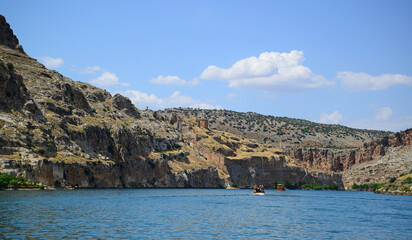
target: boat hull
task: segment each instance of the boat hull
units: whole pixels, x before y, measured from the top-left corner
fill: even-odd
[[[265,193],[259,192],[255,193],[255,192],[252,194],[257,195],[265,195]]]

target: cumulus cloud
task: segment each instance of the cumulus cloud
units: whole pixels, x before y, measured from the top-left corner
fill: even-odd
[[[200,77],[202,79],[229,81],[229,87],[244,89],[253,89],[265,91],[287,91],[291,92],[314,88],[334,85],[334,82],[328,80],[322,76],[314,74],[308,67],[302,65],[305,59],[302,51],[293,50],[289,53],[271,52],[262,53],[259,57],[251,57],[240,60],[227,69],[223,69],[216,66],[208,66],[202,73]]]
[[[408,129],[412,127],[412,116],[402,116],[404,117],[399,117],[395,118],[391,117],[390,120],[384,121],[377,121],[376,118],[366,119],[362,119],[350,122],[349,121],[347,125],[351,127],[363,129],[379,130],[392,131],[396,132],[398,131],[402,131]]]
[[[190,86],[194,86],[199,84],[200,83],[198,79],[196,79],[196,78],[191,81],[187,81],[177,76],[169,76],[171,75],[165,76],[161,75],[156,78],[151,79],[150,82],[150,83],[162,85],[171,85]]]
[[[121,86],[119,87],[129,86],[129,83],[119,82],[118,76],[117,78],[116,74],[109,72],[105,72],[97,78],[90,81],[90,83],[94,84],[98,86],[102,87]]]
[[[364,129],[382,130],[391,131],[401,131],[412,127],[412,116],[406,116],[394,117],[394,113],[391,107],[386,107],[388,106],[383,107],[376,105],[370,105],[369,107],[375,111],[374,116],[366,119],[361,119],[348,122],[347,125],[352,127]]]
[[[155,110],[160,109],[176,107],[186,107],[208,109],[220,109],[220,106],[214,106],[193,98],[189,96],[183,95],[178,91],[175,91],[171,96],[164,98],[159,98],[153,94],[149,94],[135,90],[129,90],[125,92],[125,95],[131,99],[134,104],[140,108],[145,108],[146,106],[150,108]]]
[[[393,110],[389,107],[379,107],[373,106],[372,108],[376,110],[375,120],[380,122],[387,121],[388,121],[393,114]]]
[[[348,71],[349,72],[338,72],[337,77],[341,82],[341,86],[346,90],[352,92],[358,92],[376,90],[381,90],[389,88],[390,86],[402,84],[412,86],[412,76],[408,76],[399,74],[385,74],[377,76],[373,76],[365,73],[356,73]]]
[[[320,119],[319,121],[320,123],[331,124],[339,124],[342,119],[342,115],[337,111],[332,112],[334,113],[329,114],[325,113],[321,113]]]
[[[96,74],[97,72],[104,71],[101,67],[96,65],[97,66],[89,66],[78,70],[79,73],[82,74]]]
[[[54,58],[46,56],[47,57],[39,57],[40,62],[44,64],[47,68],[51,68],[56,69],[62,66],[64,62],[65,61],[61,58]]]

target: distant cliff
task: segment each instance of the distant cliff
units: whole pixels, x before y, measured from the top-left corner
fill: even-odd
[[[310,168],[325,171],[343,172],[343,180],[346,188],[350,188],[355,183],[359,184],[370,183],[382,183],[388,181],[391,177],[396,177],[400,174],[409,172],[412,168],[412,150],[411,145],[412,133],[412,129],[408,129],[364,144],[363,146],[355,149],[344,149],[346,150],[312,148],[306,149],[302,148],[290,150],[286,153],[299,161],[301,165]]]

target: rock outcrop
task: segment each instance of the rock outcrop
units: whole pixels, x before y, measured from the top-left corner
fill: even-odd
[[[389,181],[392,177],[397,177],[403,174],[409,173],[412,169],[412,145],[392,147],[385,150],[385,156],[376,156],[373,160],[354,165],[349,169],[343,172],[342,180],[344,184],[346,189],[350,189],[353,184],[385,183]]]
[[[341,174],[337,174],[324,172],[311,172],[302,167],[294,166],[288,166],[284,157],[284,156],[267,158],[268,157],[253,157],[240,159],[238,158],[225,158],[225,164],[231,177],[231,181],[241,188],[251,188],[256,184],[262,184],[268,187],[275,187],[278,181],[285,183],[287,182],[291,182],[295,184],[312,183],[325,186],[335,184],[341,189],[343,189]]]
[[[212,167],[201,169],[171,173],[166,161],[159,161],[148,159],[138,159],[120,163],[115,163],[108,161],[92,161],[80,162],[50,161],[45,159],[41,159],[28,161],[20,160],[0,159],[0,166],[4,172],[13,175],[21,174],[30,179],[35,180],[45,185],[49,186],[77,188],[171,188],[223,188],[224,184],[223,180],[219,178],[216,169]]]
[[[4,16],[0,15],[0,44],[3,45],[7,46],[12,49],[15,49],[21,52],[22,53],[24,53],[24,51],[21,45],[19,45],[19,41],[17,37],[14,35],[13,31],[10,27],[10,26],[7,22]]]
[[[312,148],[306,149],[300,148],[288,150],[287,154],[292,157],[299,160],[304,166],[325,171],[333,171],[337,172],[349,170],[354,165],[355,165],[371,161],[379,157],[385,156],[390,149],[402,146],[407,146],[411,145],[412,133],[412,129],[407,129],[407,130],[396,133],[390,135],[364,144],[360,147],[355,149],[340,149]]]

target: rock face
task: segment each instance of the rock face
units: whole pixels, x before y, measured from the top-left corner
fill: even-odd
[[[336,151],[328,149],[323,149],[313,148],[307,149],[299,148],[297,149],[288,150],[288,155],[298,160],[303,166],[308,168],[312,168],[324,171],[332,171],[337,172],[342,171],[347,169],[347,163],[354,163],[354,154],[352,154],[352,151]]]
[[[4,111],[11,111],[12,109],[21,110],[26,102],[29,98],[26,87],[23,82],[23,78],[14,71],[14,64],[10,63],[6,65],[4,62],[1,62],[0,67],[0,109]]]
[[[287,154],[294,158],[298,159],[304,166],[325,171],[333,171],[337,172],[349,170],[354,165],[371,161],[381,156],[385,156],[389,149],[401,146],[407,146],[411,145],[412,133],[412,128],[404,131],[392,134],[388,136],[366,143],[361,147],[350,150],[344,150],[322,149],[316,148],[304,149],[302,148],[289,150]]]
[[[315,183],[319,185],[328,185],[337,184],[341,190],[343,186],[341,178],[341,174],[332,174],[324,172],[310,172],[301,167],[293,166],[288,166],[284,158],[284,157],[277,158],[273,157],[272,158],[262,157],[250,157],[252,158],[240,159],[225,159],[225,164],[231,177],[231,179],[235,184],[241,188],[251,188],[256,184],[262,184],[268,187],[275,187],[278,180],[285,183],[289,181],[295,183]]]
[[[198,127],[207,128],[209,128],[209,125],[208,120],[204,119],[200,119],[199,121],[198,119]]]
[[[143,188],[148,187],[152,188],[156,187],[165,188],[171,187],[176,188],[223,188],[224,184],[223,180],[219,178],[216,169],[212,167],[175,173],[171,173],[166,161],[155,161],[146,159],[142,160],[134,160],[121,163],[115,163],[102,161],[90,162],[56,162],[43,159],[27,161],[0,159],[0,167],[2,167],[3,171],[13,175],[17,173],[22,173],[27,178],[38,181],[48,186],[55,186],[85,188]]]
[[[113,105],[116,109],[123,110],[124,110],[125,113],[133,117],[138,118],[140,117],[140,114],[137,108],[132,104],[131,100],[119,94],[116,94],[113,98]]]
[[[4,16],[0,15],[0,44],[7,46],[12,49],[15,49],[21,52],[22,53],[24,53],[23,47],[19,45],[19,41],[17,37],[14,34],[12,30],[6,20]]]
[[[342,179],[346,189],[349,189],[354,183],[358,184],[371,183],[383,183],[387,181],[391,178],[403,173],[407,173],[411,170],[412,162],[412,150],[411,146],[412,132],[412,128],[407,130],[389,135],[371,142],[366,143],[360,148],[349,150],[342,150],[320,149],[315,148],[307,149],[299,149],[289,150],[287,154],[296,159],[305,167],[325,171],[343,172],[343,177]]]
[[[359,184],[381,183],[385,183],[389,181],[391,177],[397,177],[401,174],[407,174],[412,168],[412,145],[392,147],[385,150],[385,156],[376,156],[373,160],[354,165],[349,169],[343,172],[343,176],[342,179],[346,189],[350,189],[354,183]]]

